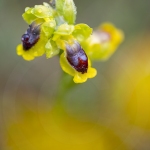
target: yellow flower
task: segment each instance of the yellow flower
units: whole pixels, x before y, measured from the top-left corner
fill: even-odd
[[[83,41],[82,45],[86,51],[89,57],[93,60],[103,60],[107,59],[114,53],[117,48],[121,43],[123,40],[124,36],[122,31],[116,28],[113,24],[109,23],[104,23],[97,29],[99,30],[94,31],[92,35],[84,42]]]
[[[83,42],[85,40],[91,35],[92,31],[92,30],[88,25],[84,24],[78,24],[74,26],[73,25],[69,25],[66,23],[61,25],[60,25],[56,31],[54,32],[53,41],[55,41],[58,47],[64,51],[60,57],[60,63],[63,70],[64,71],[74,77],[73,79],[75,83],[81,83],[85,82],[88,78],[92,78],[96,76],[97,72],[94,68],[91,67],[91,65],[90,61],[88,57],[84,51],[81,47],[79,43]]]
[[[66,44],[66,48],[67,50],[62,53],[60,57],[60,64],[64,72],[65,72],[74,77],[73,80],[76,83],[82,83],[86,81],[87,81],[88,78],[92,78],[96,76],[97,73],[96,69],[95,69],[91,67],[91,63],[89,59],[86,55],[83,50],[80,46],[78,42],[78,45],[77,42],[75,42],[71,45]]]
[[[46,50],[43,44],[43,41],[46,45],[47,39],[40,39],[42,40],[38,40],[40,41],[36,43],[38,44],[34,44],[36,45],[34,46],[30,49],[26,51],[26,49],[25,51],[22,44],[19,44],[17,47],[17,54],[21,56],[26,60],[28,61],[32,60],[36,57],[41,56],[45,53]]]
[[[45,35],[43,31],[41,29],[41,25],[36,22],[33,22],[29,27],[26,32],[22,37],[22,44],[19,44],[17,47],[17,54],[21,56],[26,60],[28,61],[32,60],[36,57],[42,56],[45,52],[46,50],[45,46],[48,40],[48,39]]]
[[[54,19],[52,18],[46,18],[44,19],[38,18],[30,24],[29,27],[25,33],[22,37],[22,44],[18,45],[17,48],[17,54],[22,56],[25,60],[29,61],[34,59],[36,57],[42,56],[45,52],[47,58],[53,57],[53,56],[58,54],[59,52],[59,51],[56,47],[54,42],[49,40],[51,37],[55,29],[56,25],[56,23]],[[31,14],[27,17],[29,17],[28,20],[29,19]],[[55,47],[52,47],[53,46]]]

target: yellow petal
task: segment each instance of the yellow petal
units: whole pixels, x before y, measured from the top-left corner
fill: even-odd
[[[87,73],[83,74],[82,74],[78,72],[77,71],[73,79],[73,81],[76,83],[82,83],[86,81],[87,79]]]
[[[22,45],[23,44],[19,44],[17,47],[17,55],[22,55],[24,52]]]
[[[30,61],[34,59],[35,58],[33,54],[32,56],[32,53],[28,52],[25,52],[22,56],[25,60]]]
[[[66,56],[65,52],[63,52],[60,57],[60,64],[62,68],[62,70],[72,76],[76,75],[75,74],[75,69],[73,68],[72,67],[68,62],[66,58]]]
[[[97,74],[97,70],[94,68],[89,67],[88,70],[87,74],[88,78],[92,78],[96,76]]]
[[[100,30],[102,30],[106,31],[110,33],[114,31],[115,30],[116,30],[115,26],[113,24],[109,23],[104,23],[100,26]]]

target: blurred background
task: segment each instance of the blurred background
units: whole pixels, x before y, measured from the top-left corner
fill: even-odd
[[[150,150],[150,69],[150,4],[150,0],[74,0],[77,7],[77,23],[86,23],[91,27],[95,28],[100,24],[104,22],[111,22],[117,27],[123,30],[125,34],[125,39],[123,43],[108,61],[104,62],[97,62],[93,65],[98,69],[98,75],[93,79],[89,79],[86,83],[78,85],[74,88],[68,89],[67,94],[58,100],[56,96],[61,85],[61,76],[62,72],[59,63],[59,58],[55,57],[51,59],[46,59],[45,56],[38,58],[30,62],[24,60],[16,54],[16,47],[20,42],[20,38],[28,26],[23,20],[21,16],[27,6],[31,7],[37,4],[42,4],[43,0],[28,0],[24,1],[16,0],[0,0],[0,149],[3,150]]]

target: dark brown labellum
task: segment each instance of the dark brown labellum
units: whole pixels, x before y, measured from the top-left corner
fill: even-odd
[[[66,48],[67,59],[71,66],[79,72],[81,72],[83,74],[87,72],[88,66],[88,59],[86,54],[82,48],[81,47],[80,45],[76,40],[73,45],[68,45],[67,43]]]
[[[29,24],[29,27],[25,33],[26,34],[23,34],[21,39],[23,47],[23,48],[26,52],[28,50],[37,43],[40,37],[40,25],[37,25],[37,24],[33,22],[30,26]]]

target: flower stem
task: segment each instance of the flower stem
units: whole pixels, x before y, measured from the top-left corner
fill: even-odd
[[[70,76],[64,72],[62,72],[62,73],[59,84],[57,92],[55,96],[55,98],[57,102],[55,103],[59,104],[65,99],[67,95],[73,88],[77,87],[77,84],[74,83],[72,77],[73,76]]]

